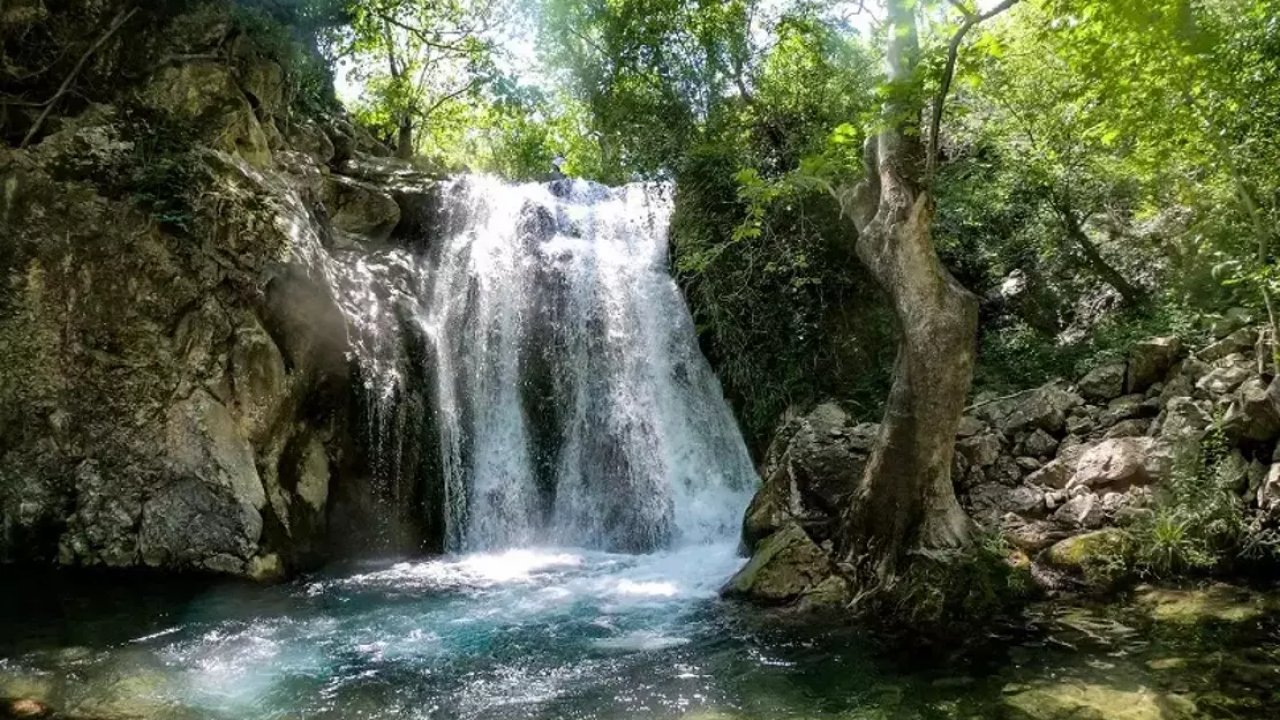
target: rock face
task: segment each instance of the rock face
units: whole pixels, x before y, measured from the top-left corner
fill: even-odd
[[[0,147],[0,237],[0,513],[0,562],[56,562],[64,565],[143,566],[271,577],[321,560],[336,538],[394,536],[383,509],[367,510],[353,521],[351,496],[371,494],[359,421],[358,384],[353,383],[353,333],[332,281],[336,234],[358,253],[364,242],[385,242],[400,217],[395,201],[371,183],[337,175],[335,145],[345,147],[345,162],[372,148],[368,140],[320,117],[285,127],[284,70],[235,27],[229,4],[212,2],[179,16],[159,12],[131,27],[129,41],[178,58],[122,85],[113,99],[47,125],[48,133],[23,151]],[[182,161],[195,167],[198,193],[170,187],[185,217],[178,224],[155,215],[132,190],[113,185],[145,134],[175,127],[192,129]],[[227,60],[209,61],[224,36],[237,38]],[[330,533],[334,521],[355,532]]]

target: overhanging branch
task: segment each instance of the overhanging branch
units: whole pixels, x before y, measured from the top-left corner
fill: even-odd
[[[984,13],[976,14],[957,0],[948,0],[964,15],[964,20],[949,42],[947,58],[937,95],[933,104],[930,127],[929,140],[926,156],[926,178],[932,180],[937,163],[940,127],[943,115],[946,98],[953,80],[959,49],[964,38],[973,27],[1007,10],[1019,0],[1006,0]]]

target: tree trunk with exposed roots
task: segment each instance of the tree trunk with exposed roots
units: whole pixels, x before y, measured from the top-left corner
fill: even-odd
[[[956,434],[971,383],[975,357],[978,302],[941,264],[931,239],[933,199],[920,183],[925,164],[919,134],[921,108],[908,91],[891,91],[879,135],[869,140],[866,149],[867,177],[844,203],[857,229],[856,253],[889,297],[900,336],[892,386],[875,448],[843,518],[841,558],[853,570],[856,591],[864,595],[892,586],[915,558],[933,551],[966,548],[972,541],[973,525],[958,503],[950,478]],[[918,51],[913,11],[903,0],[887,0],[889,26],[888,71],[891,88],[905,88],[915,69]]]

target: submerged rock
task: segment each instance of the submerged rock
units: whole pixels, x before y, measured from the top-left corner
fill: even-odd
[[[1257,619],[1268,613],[1280,610],[1280,605],[1274,597],[1261,594],[1248,589],[1219,583],[1215,583],[1206,587],[1185,589],[1155,588],[1151,587],[1139,588],[1135,603],[1157,621],[1185,625],[1193,625],[1211,621],[1235,623]]]
[[[1122,685],[1114,686],[1080,680],[1037,683],[1029,687],[1010,686],[1005,688],[1001,717],[1012,720],[1187,720],[1195,716],[1195,703],[1182,696],[1165,694],[1144,686]]]

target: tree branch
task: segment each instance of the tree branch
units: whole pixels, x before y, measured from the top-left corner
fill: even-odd
[[[19,149],[25,148],[36,135],[56,103],[68,90],[91,56],[137,12],[137,7],[117,14],[108,27],[88,49],[81,57],[55,93],[46,103],[45,107],[19,145]]]
[[[959,9],[965,18],[960,27],[951,38],[948,48],[947,59],[937,95],[934,101],[932,109],[928,148],[926,155],[926,179],[931,181],[936,168],[939,144],[939,134],[946,98],[953,80],[960,45],[967,33],[975,26],[1007,10],[1019,0],[1004,0],[998,5],[985,13],[975,14],[957,0],[948,0],[951,4]]]

